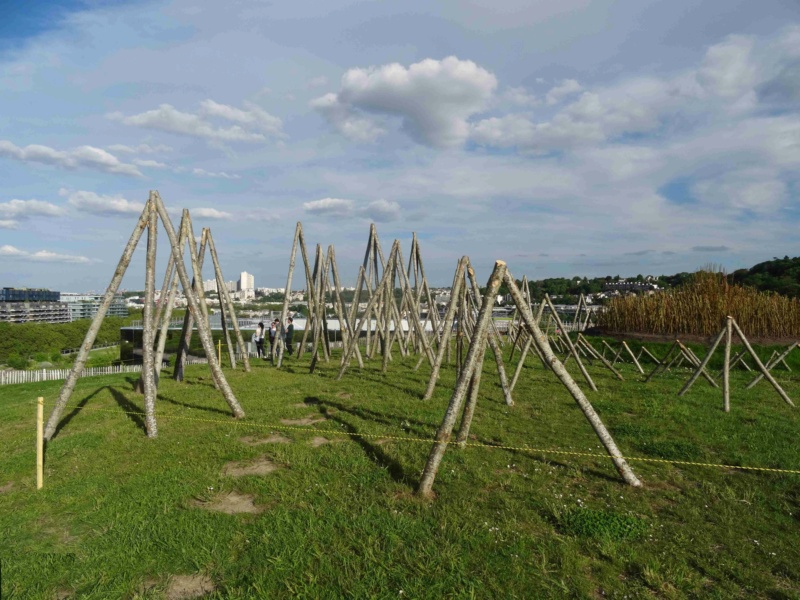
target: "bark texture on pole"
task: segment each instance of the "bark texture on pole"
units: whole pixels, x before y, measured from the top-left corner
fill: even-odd
[[[535,322],[529,307],[524,304],[523,299],[510,272],[506,271],[505,280],[510,292],[529,327],[532,333],[534,341],[554,372],[573,397],[592,427],[606,450],[611,457],[615,467],[627,484],[639,487],[641,483],[623,457],[610,434],[586,397],[559,360],[553,353],[544,335]]]
[[[470,347],[463,367],[459,376],[446,413],[438,431],[421,478],[417,493],[423,496],[432,496],[432,486],[445,451],[450,439],[455,422],[464,400],[470,381],[478,363],[483,347],[483,340],[487,336],[489,323],[492,317],[493,298],[495,297],[506,272],[506,264],[502,261],[496,261],[493,271],[487,284],[487,288],[478,317],[473,338],[473,343]]]
[[[728,316],[726,320],[725,333],[724,362],[723,360],[723,409],[725,413],[730,412],[730,360],[732,337],[732,317]]]
[[[427,388],[423,395],[422,399],[427,400],[431,398],[436,385],[443,360],[446,352],[450,346],[449,342],[451,336],[453,323],[455,316],[457,301],[461,288],[464,284],[464,272],[466,257],[462,257],[458,263],[453,283],[451,289],[451,297],[444,320],[442,334],[435,358]]]
[[[740,338],[743,344],[750,354],[756,364],[757,368],[770,383],[787,404],[794,407],[794,404],[786,393],[765,367],[757,355],[752,348],[747,339],[735,320],[732,320],[733,327]]]
[[[168,214],[160,197],[156,194],[155,200],[159,215],[164,225],[171,244],[176,265],[184,292],[191,311],[201,316],[197,319],[198,331],[211,371],[218,383],[224,397],[236,418],[243,418],[245,414],[223,374],[215,355],[213,341],[207,320],[202,317],[203,300],[196,298],[178,246],[178,240]],[[192,265],[195,279],[199,278],[202,286],[202,279],[196,254],[191,252]],[[189,239],[194,244],[190,229]]]
[[[49,441],[54,435],[62,413],[74,389],[76,383],[85,365],[87,358],[112,301],[118,289],[136,247],[148,222],[148,210],[146,205],[137,222],[119,261],[105,294],[98,308],[98,312],[86,334],[69,374],[62,387],[58,398],[48,419],[43,436]]]
[[[157,438],[157,425],[155,416],[156,385],[155,381],[156,371],[154,345],[154,309],[155,265],[157,246],[157,216],[152,195],[148,202],[149,207],[145,282],[145,302],[143,312],[143,354],[142,379],[144,390],[145,424],[148,438]]]
[[[293,273],[295,265],[298,240],[302,230],[302,224],[298,220],[296,227],[291,253],[284,298],[280,319],[280,327],[277,333],[279,339],[276,340],[277,362],[277,368],[280,368],[282,364],[285,338],[285,325],[287,317],[289,301],[291,294],[291,289]]]
[[[691,387],[701,374],[706,372],[705,369],[713,354],[721,341],[726,336],[727,328],[727,324],[720,332],[712,344],[706,356],[697,368],[693,374],[680,391],[679,391],[678,396],[683,396]]]
[[[579,355],[575,349],[558,315],[556,310],[547,294],[546,293],[545,299],[559,327],[560,331],[564,333],[564,339],[569,349],[574,354],[576,362],[582,375],[593,391],[597,391],[597,388],[588,372],[580,359]]]

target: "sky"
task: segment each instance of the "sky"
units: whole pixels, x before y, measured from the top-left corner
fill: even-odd
[[[703,0],[504,0],[260,2],[0,0],[0,286],[43,287],[67,292],[104,291],[151,190],[158,190],[176,225],[183,207],[190,209],[196,233],[210,227],[226,280],[236,280],[242,270],[254,274],[257,287],[284,287],[296,222],[300,221],[312,255],[315,244],[334,245],[344,285],[353,285],[373,222],[386,252],[397,238],[407,261],[414,231],[431,285],[449,285],[459,257],[469,255],[482,281],[499,258],[516,278],[669,274],[716,264],[730,271],[800,251],[800,4],[794,0]],[[121,287],[143,290],[145,244],[141,243]],[[169,248],[162,228],[159,234],[159,274],[165,267]]]

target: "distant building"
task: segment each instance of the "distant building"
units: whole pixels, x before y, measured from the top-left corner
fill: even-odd
[[[241,272],[240,278],[238,282],[236,291],[255,290],[254,280],[254,276],[246,272]]]
[[[203,288],[204,292],[216,292],[218,291],[217,287],[217,283],[216,279],[211,279],[203,281]]]
[[[21,288],[5,287],[0,290],[0,302],[60,302],[60,292],[46,289],[36,288]]]
[[[637,292],[646,291],[654,291],[659,289],[657,284],[639,281],[631,281],[621,280],[617,282],[608,282],[603,284],[603,291],[633,291]]]
[[[70,322],[68,307],[60,302],[61,292],[37,288],[19,288],[5,287],[0,290],[0,321],[5,322],[19,323],[32,322],[59,323]]]
[[[94,318],[97,314],[104,295],[96,294],[86,294],[65,293],[61,294],[62,304],[64,302],[68,308],[69,316],[69,321]],[[107,316],[118,317],[128,317],[128,308],[126,300],[118,294],[113,299],[107,313]]]
[[[60,323],[65,323],[70,321],[69,309],[66,304],[59,302],[32,302],[17,301],[13,302],[0,302],[0,322],[22,323],[29,322]]]

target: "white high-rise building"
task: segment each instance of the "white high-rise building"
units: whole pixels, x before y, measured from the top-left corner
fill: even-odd
[[[240,278],[238,284],[238,291],[254,290],[255,287],[254,282],[254,276],[246,272],[241,272]]]
[[[203,281],[203,286],[204,292],[216,292],[218,291],[217,287],[217,283],[216,279],[211,279]]]

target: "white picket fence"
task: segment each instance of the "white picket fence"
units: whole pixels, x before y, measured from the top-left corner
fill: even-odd
[[[13,371],[8,371],[0,372],[0,385],[6,385],[66,379],[72,369],[43,369],[41,370]],[[135,372],[141,372],[141,365],[116,365],[118,366],[97,367],[87,368],[83,369],[80,377],[84,377]]]
[[[24,370],[4,371],[0,372],[0,385],[8,385],[57,380],[65,380],[72,369],[42,369],[40,370]],[[125,373],[141,372],[143,365],[121,365],[101,367],[84,368],[79,377],[86,377]],[[207,364],[207,359],[190,357],[186,361],[186,365]],[[241,360],[243,354],[237,354],[237,358]]]

